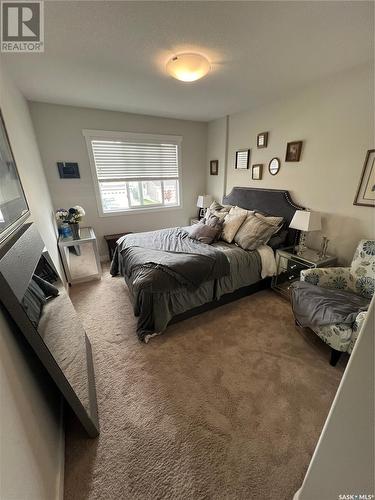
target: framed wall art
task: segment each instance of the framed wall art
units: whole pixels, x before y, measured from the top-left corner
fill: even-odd
[[[235,168],[238,169],[247,169],[249,168],[250,160],[250,149],[246,149],[244,150],[240,150],[236,151]]]
[[[219,161],[217,160],[211,160],[210,163],[210,175],[218,175],[218,171]]]
[[[268,132],[262,132],[257,135],[257,148],[266,148],[268,144]]]
[[[295,141],[291,142],[288,142],[287,145],[285,161],[288,162],[296,162],[300,161],[300,159],[302,148],[303,141]]]
[[[375,207],[375,149],[367,151],[365,160],[359,184],[355,198],[353,204],[362,206]]]
[[[275,157],[274,158],[273,157],[269,163],[269,167],[268,165],[269,172],[271,175],[275,175],[279,172],[280,168],[280,162],[279,158]]]
[[[255,164],[253,165],[252,166],[252,180],[260,180],[262,179],[263,165],[264,164]]]

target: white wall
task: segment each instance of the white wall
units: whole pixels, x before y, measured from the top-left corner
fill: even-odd
[[[301,489],[295,496],[295,500],[338,499],[340,495],[361,495],[375,495],[374,424],[374,373],[375,345],[374,341],[375,321],[375,299],[373,299],[369,309],[367,319],[363,326],[348,364],[315,451]]]
[[[0,484],[0,499],[5,500],[51,500],[62,496],[63,447],[60,417],[60,398],[55,389],[44,379],[45,374],[33,360],[33,356],[18,338],[9,320],[0,308],[0,467],[1,471]],[[26,101],[8,78],[0,61],[0,103],[16,162],[33,218],[57,267],[59,267],[54,229],[51,221],[52,207],[44,173],[42,166]]]
[[[352,206],[367,150],[374,147],[374,125],[373,74],[368,67],[361,67],[344,74],[337,75],[285,99],[254,110],[230,115],[229,122],[227,193],[234,186],[249,186],[267,188],[288,189],[297,203],[323,214],[323,231],[314,234],[310,242],[311,246],[319,247],[322,233],[330,239],[329,250],[338,256],[342,263],[349,263],[359,238],[374,237],[374,208]],[[242,148],[251,148],[251,164],[262,163],[264,167],[262,181],[251,181],[251,170],[235,170],[234,165],[235,151]],[[223,132],[217,121],[209,124],[208,133],[208,144],[216,146],[208,149],[208,161],[216,156],[222,157]],[[285,163],[286,142],[294,140],[304,140],[301,162],[295,163]],[[268,163],[273,156],[281,158],[281,170],[275,177],[268,174]],[[256,135],[264,131],[269,131],[269,146],[264,149],[256,149]],[[221,188],[213,176],[208,176],[206,192],[218,194]]]
[[[78,204],[83,206],[87,214],[83,223],[94,227],[99,243],[101,256],[108,254],[102,235],[126,231],[143,231],[188,224],[189,218],[197,214],[196,202],[197,196],[205,188],[205,175],[207,123],[162,118],[85,108],[32,102],[30,107],[48,183],[55,208],[63,207],[68,208]],[[84,129],[136,132],[142,133],[180,135],[183,137],[182,148],[182,189],[183,207],[164,211],[106,217],[99,217],[86,145],[82,131]],[[75,161],[79,163],[81,179],[59,179],[56,161]]]

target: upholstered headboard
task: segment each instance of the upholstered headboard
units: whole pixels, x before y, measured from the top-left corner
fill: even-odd
[[[302,210],[304,209],[293,202],[288,191],[284,190],[244,187],[233,187],[232,191],[223,198],[223,203],[240,207],[249,210],[257,210],[264,213],[276,216],[282,216],[286,221],[286,227],[288,227],[293,217],[296,210]],[[293,229],[288,229],[288,234],[286,242],[287,245],[293,245],[296,239],[297,231]]]

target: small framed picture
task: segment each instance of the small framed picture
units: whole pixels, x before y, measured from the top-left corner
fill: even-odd
[[[80,178],[79,168],[78,163],[74,162],[57,162],[57,164],[59,175],[61,179],[75,179]]]
[[[253,165],[252,166],[252,180],[260,180],[262,179],[263,165],[264,164],[255,164]]]
[[[288,162],[296,162],[300,161],[300,159],[302,148],[303,141],[295,141],[291,142],[288,142],[287,145],[285,161]]]
[[[371,150],[368,150],[366,155],[365,162],[363,167],[361,176],[355,199],[353,204],[371,207],[375,207],[375,149]]]
[[[266,148],[268,144],[268,132],[263,132],[257,135],[257,148]]]
[[[211,160],[210,163],[210,175],[218,175],[218,171],[219,161],[217,160]]]
[[[238,150],[236,153],[235,169],[248,169],[250,164],[250,149],[245,149],[247,150]]]

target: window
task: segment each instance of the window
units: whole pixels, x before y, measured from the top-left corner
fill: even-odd
[[[127,211],[180,207],[180,158],[181,136],[155,136],[147,134],[138,134],[94,131],[84,130],[96,191],[99,208],[101,215],[109,215]]]

